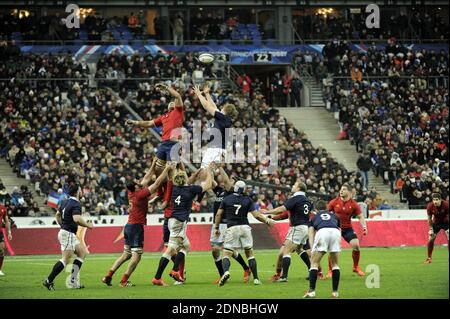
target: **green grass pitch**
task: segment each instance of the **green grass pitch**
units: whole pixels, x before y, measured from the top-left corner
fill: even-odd
[[[181,286],[159,287],[151,286],[151,280],[156,270],[161,253],[145,253],[141,262],[130,280],[137,286],[125,288],[117,287],[121,276],[125,268],[124,264],[113,279],[113,287],[107,287],[100,281],[118,255],[114,254],[97,254],[88,256],[81,272],[81,281],[87,288],[79,290],[70,290],[65,287],[65,279],[69,273],[61,273],[55,281],[55,291],[48,291],[42,286],[42,282],[59,256],[32,256],[6,257],[3,269],[7,276],[0,277],[0,298],[116,298],[120,299],[151,298],[181,299],[186,298],[216,298],[220,299],[233,298],[301,298],[308,287],[306,267],[298,256],[293,254],[288,283],[272,283],[268,280],[274,272],[274,264],[277,250],[256,250],[255,255],[257,260],[259,276],[264,284],[255,287],[252,282],[244,285],[242,268],[233,260],[231,267],[231,278],[225,286],[221,287],[212,284],[218,277],[210,252],[194,252],[188,255],[186,265],[187,284]],[[344,250],[341,257],[341,271],[340,294],[343,298],[449,298],[449,267],[447,247],[435,247],[432,264],[423,264],[426,254],[426,247],[392,248],[362,248],[361,265],[364,271],[369,264],[377,265],[380,270],[380,288],[366,288],[366,278],[361,278],[352,272],[351,250]],[[317,281],[317,298],[331,298],[331,279]],[[163,279],[172,285],[173,281],[167,274],[171,266],[170,262]],[[326,266],[325,260],[321,263]]]

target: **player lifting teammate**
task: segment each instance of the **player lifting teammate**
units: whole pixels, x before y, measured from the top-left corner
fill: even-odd
[[[297,181],[292,188],[293,195],[285,202],[285,204],[276,208],[266,212],[268,214],[272,214],[276,215],[281,214],[286,211],[289,211],[290,227],[283,246],[282,270],[283,270],[281,277],[276,282],[287,282],[288,278],[288,273],[291,261],[291,254],[299,248],[301,248],[306,244],[308,237],[308,228],[310,212],[313,208],[313,203],[306,197],[306,193],[307,188],[305,183]]]
[[[195,197],[209,190],[212,186],[213,179],[212,176],[212,165],[206,169],[207,176],[206,179],[201,185],[189,185],[187,173],[181,169],[177,170],[173,177],[173,188],[171,198],[171,202],[173,206],[172,214],[168,222],[168,226],[170,233],[169,243],[161,258],[156,274],[152,281],[153,285],[165,286],[167,285],[161,278],[165,268],[172,256],[177,255],[173,268],[169,275],[178,282],[182,282],[178,267],[181,261],[185,256],[189,250],[190,244],[186,234],[187,224],[192,208],[192,203]]]
[[[357,202],[352,199],[351,189],[349,185],[346,183],[341,186],[339,196],[332,200],[328,204],[328,211],[333,211],[339,219],[341,224],[342,236],[352,247],[353,268],[353,272],[357,273],[360,276],[365,276],[359,265],[360,255],[360,248],[359,241],[352,227],[351,222],[352,216],[356,216],[359,220],[363,228],[363,234],[367,236],[368,232],[365,219]],[[329,271],[326,278],[330,278],[332,274],[331,264],[329,262]]]
[[[102,282],[111,287],[112,277],[122,264],[131,259],[131,260],[118,286],[125,287],[135,286],[129,280],[129,278],[140,262],[144,244],[144,227],[147,223],[148,203],[150,196],[157,191],[159,187],[167,177],[170,170],[175,167],[175,163],[171,163],[165,167],[162,173],[150,187],[146,187],[150,181],[154,171],[151,168],[140,183],[131,182],[127,184],[129,207],[129,212],[128,221],[124,229],[124,235],[125,241],[123,254],[116,260],[105,277],[102,278]]]
[[[92,229],[94,225],[90,222],[85,222],[81,216],[82,208],[79,198],[81,194],[81,189],[77,182],[72,182],[68,189],[69,198],[61,203],[55,216],[57,222],[61,227],[61,228],[58,234],[58,239],[61,246],[62,257],[54,266],[51,272],[43,284],[48,290],[54,290],[54,280],[58,274],[62,272],[72,256],[75,253],[77,257],[73,263],[72,273],[69,282],[66,283],[68,288],[78,289],[83,288],[78,279],[78,275],[87,253],[86,248],[82,245],[80,243],[76,236],[78,226],[86,227]]]
[[[215,218],[215,223],[216,237],[221,236],[220,227],[220,223],[224,215],[227,221],[227,229],[225,232],[224,246],[223,269],[224,273],[219,282],[219,286],[223,286],[230,277],[230,257],[234,254],[236,249],[244,248],[250,269],[253,275],[255,285],[261,284],[257,272],[257,265],[256,260],[253,254],[253,240],[251,230],[248,220],[248,214],[250,213],[258,220],[271,226],[275,223],[273,220],[264,216],[259,212],[255,210],[255,206],[250,197],[244,194],[247,185],[242,181],[237,181],[234,186],[234,190],[233,194],[226,196],[223,200]]]
[[[447,242],[449,239],[449,205],[448,201],[442,200],[440,193],[432,193],[432,201],[427,206],[427,210],[429,229],[429,236],[427,248],[428,252],[428,256],[425,263],[432,263],[432,255],[434,247],[434,242],[439,231],[443,230],[447,237]]]
[[[309,229],[309,241],[313,243],[310,273],[309,277],[310,283],[310,288],[303,298],[314,298],[319,266],[321,259],[328,251],[330,255],[330,261],[332,268],[332,297],[337,298],[338,296],[338,287],[340,278],[339,259],[341,248],[341,242],[340,221],[334,213],[326,211],[326,202],[322,200],[319,200],[316,205],[318,212],[311,221]]]
[[[222,216],[219,226],[220,233],[219,237],[216,236],[214,223],[217,213],[224,198],[232,193],[232,190],[234,182],[229,177],[224,170],[223,167],[219,167],[219,173],[216,185],[212,190],[215,196],[213,206],[213,224],[211,228],[211,234],[210,241],[212,249],[212,255],[214,259],[216,267],[219,273],[220,277],[215,283],[216,285],[220,280],[224,273],[222,264],[221,253],[223,246],[225,232],[227,228],[227,223],[226,216]],[[244,283],[248,282],[251,270],[245,262],[241,254],[236,250],[232,256],[243,267],[244,273]]]

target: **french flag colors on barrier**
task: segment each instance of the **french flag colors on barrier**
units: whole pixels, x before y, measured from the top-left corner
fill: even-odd
[[[51,207],[56,209],[58,206],[59,199],[60,197],[57,193],[53,192],[49,194],[47,202],[47,206]]]
[[[352,222],[353,226],[359,238],[362,247],[384,247],[407,246],[425,246],[428,239],[428,225],[426,220],[368,220],[369,236],[363,236],[359,222]],[[57,238],[59,228],[22,228],[13,230],[14,240],[10,243],[16,255],[47,254],[60,254],[60,248]],[[115,241],[121,233],[123,227],[115,226],[109,227],[99,227],[87,231],[85,239],[91,253],[114,253],[123,251],[123,240]],[[252,224],[255,249],[278,249],[283,242],[289,226],[288,222],[277,223],[272,229],[262,224]],[[188,226],[187,234],[190,240],[193,251],[206,251],[210,249],[210,240],[211,225],[201,224],[192,224]],[[145,232],[144,251],[149,252],[158,252],[163,250],[162,233],[162,226],[145,226]],[[446,244],[447,240],[444,233],[440,232],[436,240],[437,245]],[[348,244],[342,239],[343,248],[349,248]]]

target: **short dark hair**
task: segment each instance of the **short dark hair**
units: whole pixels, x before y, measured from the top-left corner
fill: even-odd
[[[136,183],[133,181],[129,182],[128,182],[126,186],[127,190],[131,192],[135,192],[136,188]]]
[[[433,193],[431,197],[433,198],[431,199],[436,199],[441,200],[442,198],[440,193],[434,192],[436,193]]]
[[[76,196],[79,190],[80,185],[79,184],[75,182],[71,182],[70,184],[69,182],[68,193],[71,196]]]
[[[315,206],[318,211],[322,211],[327,210],[327,204],[325,200],[319,200],[317,201]]]
[[[352,189],[349,183],[346,183],[342,184],[341,188],[344,187],[346,187],[348,191],[349,190],[353,190]]]

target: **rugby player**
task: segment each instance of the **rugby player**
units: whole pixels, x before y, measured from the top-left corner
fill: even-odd
[[[129,279],[139,263],[143,252],[144,240],[144,227],[147,223],[148,203],[150,196],[155,193],[167,177],[170,170],[175,167],[175,163],[171,163],[166,166],[161,175],[159,175],[155,182],[148,187],[147,186],[153,173],[152,170],[144,177],[140,185],[133,181],[127,184],[129,207],[129,212],[128,221],[124,229],[124,235],[125,241],[123,254],[115,261],[105,277],[102,278],[102,282],[111,287],[112,278],[115,272],[120,268],[122,264],[131,259],[125,272],[119,284],[120,287],[129,287],[134,286]]]
[[[265,212],[270,215],[278,215],[288,211],[289,213],[290,227],[283,246],[282,269],[283,271],[281,276],[276,282],[287,282],[288,278],[288,273],[291,261],[291,253],[303,248],[307,241],[308,237],[308,226],[310,218],[310,213],[313,209],[313,204],[306,196],[307,187],[305,183],[298,181],[293,186],[291,192],[294,194],[282,205],[269,211]]]
[[[212,190],[215,196],[213,207],[213,223],[211,229],[211,235],[210,240],[212,251],[212,255],[220,277],[213,283],[218,284],[224,273],[222,263],[221,252],[223,248],[224,239],[224,235],[227,228],[227,221],[224,215],[219,225],[220,236],[216,238],[214,222],[217,213],[224,198],[232,193],[232,190],[234,182],[232,181],[224,170],[222,166],[220,166],[216,186]],[[245,262],[241,254],[236,250],[232,256],[242,267],[244,271],[244,283],[248,282],[251,270]]]
[[[339,219],[341,224],[342,237],[352,246],[353,272],[357,273],[360,276],[365,276],[359,265],[360,255],[360,246],[359,241],[352,227],[351,222],[352,216],[356,216],[359,220],[363,228],[363,234],[368,236],[368,231],[365,219],[361,211],[359,204],[352,198],[351,187],[345,182],[341,187],[339,196],[329,202],[327,207],[328,211],[334,212]],[[332,267],[329,260],[329,271],[326,278],[332,277]]]
[[[175,99],[168,104],[168,111],[157,118],[149,121],[143,121],[127,120],[126,124],[131,125],[135,125],[140,127],[147,128],[162,126],[162,141],[158,148],[156,166],[156,176],[160,175],[167,161],[174,160],[176,159],[171,159],[171,151],[173,146],[177,144],[181,137],[181,130],[183,126],[184,118],[184,105],[181,94],[171,87],[161,83],[155,86],[163,93],[168,93]],[[162,187],[158,191],[158,197],[163,195]],[[155,196],[152,200],[156,200]]]
[[[316,296],[315,291],[318,273],[318,269],[321,259],[325,253],[329,252],[332,269],[332,297],[336,298],[339,296],[338,289],[340,277],[339,261],[339,257],[341,249],[341,243],[340,220],[333,212],[326,211],[326,202],[322,200],[319,200],[316,205],[318,212],[311,221],[309,229],[309,239],[313,244],[311,265],[309,278],[310,282],[310,286],[309,289],[304,296],[304,298],[313,298]]]
[[[216,237],[218,238],[221,235],[220,226],[221,221],[224,215],[227,222],[227,228],[225,232],[224,245],[224,256],[222,260],[223,268],[224,273],[219,282],[219,286],[223,286],[230,277],[230,257],[234,254],[237,249],[244,248],[249,266],[253,275],[255,285],[260,285],[261,283],[258,277],[257,268],[257,263],[253,253],[253,239],[248,219],[249,212],[258,220],[272,227],[275,222],[271,219],[264,216],[256,210],[253,202],[250,197],[244,194],[247,185],[242,181],[237,181],[234,186],[234,192],[224,198],[216,215],[215,222]]]
[[[11,224],[9,218],[7,214],[7,209],[0,202],[0,276],[4,276],[6,275],[2,272],[2,268],[4,259],[4,255],[6,248],[4,236],[3,231],[3,223],[5,224],[6,234],[9,241],[13,240],[12,239],[11,228]]]
[[[58,274],[62,272],[75,252],[76,257],[74,261],[70,280],[66,284],[68,288],[75,289],[80,289],[85,287],[79,283],[78,275],[87,253],[85,246],[81,245],[76,235],[78,225],[90,229],[94,228],[92,222],[87,222],[81,217],[82,207],[79,198],[81,195],[81,188],[77,182],[71,182],[68,188],[68,198],[62,202],[57,211],[55,217],[57,222],[61,227],[61,228],[58,234],[58,239],[61,246],[62,258],[54,265],[52,270],[48,277],[44,280],[43,285],[49,290],[54,290],[54,280]]]
[[[173,188],[171,198],[171,205],[173,205],[172,214],[168,222],[168,226],[170,233],[168,245],[160,260],[158,268],[154,278],[152,280],[152,285],[164,286],[168,286],[161,278],[164,271],[168,263],[172,256],[177,255],[174,265],[169,275],[178,282],[183,282],[179,272],[179,264],[185,257],[190,248],[190,243],[186,234],[187,224],[192,207],[192,203],[195,197],[211,189],[213,181],[212,172],[214,166],[212,164],[206,169],[207,179],[200,185],[188,185],[189,180],[187,174],[184,170],[180,169],[176,171],[173,177]]]
[[[449,205],[448,201],[442,200],[440,193],[432,193],[432,201],[427,206],[427,210],[429,230],[429,237],[427,246],[428,256],[424,263],[428,264],[432,262],[432,255],[434,247],[434,242],[438,233],[442,230],[444,231],[447,237],[447,242],[449,239]]]

